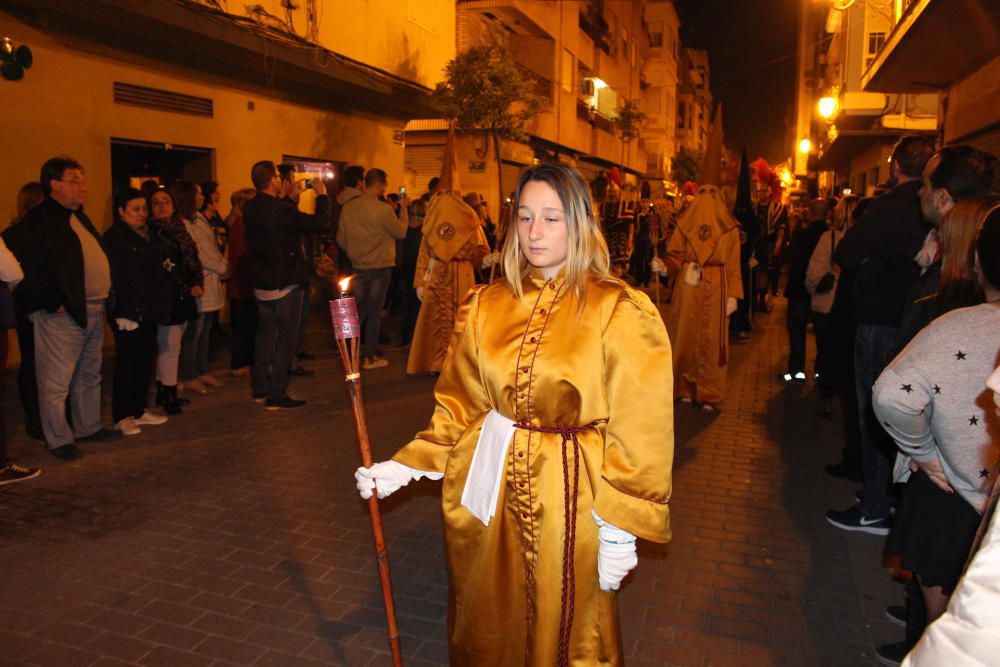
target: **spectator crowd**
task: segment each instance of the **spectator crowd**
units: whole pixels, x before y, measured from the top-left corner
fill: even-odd
[[[420,228],[431,190],[416,202],[388,191],[388,175],[382,169],[351,166],[345,170],[342,189],[331,199],[322,178],[299,179],[293,166],[260,160],[249,171],[253,187],[233,191],[228,215],[223,216],[220,184],[179,179],[166,187],[151,179],[116,193],[113,224],[102,235],[84,211],[88,192],[84,166],[69,156],[57,156],[42,165],[39,181],[23,185],[18,196],[16,218],[0,237],[0,328],[15,330],[21,358],[17,380],[27,433],[60,460],[75,460],[83,454],[78,444],[131,436],[181,414],[195,396],[211,393],[223,383],[209,368],[213,341],[230,338],[229,376],[248,378],[250,397],[269,410],[296,409],[306,403],[288,394],[291,377],[315,374],[299,362],[315,358],[304,349],[312,286],[330,284],[339,276],[351,275],[363,325],[364,369],[382,368],[389,363],[377,351],[386,304],[404,311],[399,347],[405,347],[412,336],[421,301],[412,285],[421,241]],[[101,374],[106,329],[114,338],[112,426],[101,423]],[[0,428],[0,485],[32,478],[42,471],[8,461]],[[4,387],[8,335],[0,336],[0,387]],[[311,213],[300,211],[299,198],[306,188],[313,190]],[[475,209],[486,225],[485,208],[476,194]],[[220,313],[228,311],[228,332]]]

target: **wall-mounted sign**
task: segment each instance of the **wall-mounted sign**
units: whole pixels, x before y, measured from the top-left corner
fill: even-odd
[[[481,173],[486,171],[486,163],[483,161],[469,161],[469,172],[477,172]]]
[[[405,142],[405,130],[393,130],[393,144],[403,145]]]

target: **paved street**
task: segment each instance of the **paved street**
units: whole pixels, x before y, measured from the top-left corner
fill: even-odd
[[[357,498],[351,474],[358,461],[352,419],[338,361],[326,347],[322,317],[316,316],[311,346],[317,377],[294,380],[292,392],[310,403],[303,411],[272,413],[250,400],[245,381],[229,378],[219,393],[193,399],[185,414],[120,442],[83,446],[87,456],[74,463],[58,462],[22,434],[14,380],[10,377],[5,405],[13,459],[45,468],[40,479],[0,488],[0,649],[4,665],[388,665],[382,612],[365,507]],[[620,595],[625,647],[629,666],[873,665],[873,645],[902,638],[902,631],[882,619],[882,607],[899,601],[899,588],[880,567],[882,539],[837,531],[823,520],[825,509],[849,506],[856,486],[826,477],[821,465],[836,460],[840,448],[839,422],[821,418],[810,387],[786,388],[777,382],[786,350],[783,305],[761,319],[751,341],[733,347],[730,396],[721,415],[712,418],[678,404],[672,544],[640,544],[640,564]],[[445,636],[446,582],[436,484],[420,481],[383,503],[406,665],[447,665]],[[365,374],[371,431],[378,459],[388,456],[427,420],[433,380],[404,377],[404,353],[389,353],[391,367]]]

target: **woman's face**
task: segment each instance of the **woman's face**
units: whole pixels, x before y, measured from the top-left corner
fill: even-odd
[[[148,216],[148,211],[147,204],[144,198],[136,198],[128,201],[124,207],[119,207],[118,211],[121,218],[127,225],[133,229],[141,229],[145,228]]]
[[[214,212],[219,210],[219,204],[221,199],[221,195],[219,190],[215,190],[211,195],[208,201],[208,209]]]
[[[200,186],[196,185],[195,196],[195,210],[197,211],[201,210],[204,204],[205,200]]]
[[[540,181],[530,181],[523,186],[520,194],[517,215],[517,233],[521,251],[530,265],[542,271],[543,276],[550,278],[554,277],[565,263],[568,253],[568,229],[563,205],[556,191],[547,183]]]
[[[174,207],[170,195],[163,191],[158,191],[153,194],[151,198],[152,212],[152,218],[160,220],[166,220],[171,218],[174,213]]]

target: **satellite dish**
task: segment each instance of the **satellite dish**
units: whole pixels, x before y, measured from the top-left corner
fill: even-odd
[[[5,79],[11,81],[17,81],[23,78],[25,69],[30,68],[33,63],[33,56],[30,48],[26,45],[21,45],[15,49],[9,37],[4,37],[0,43],[0,75]]]

